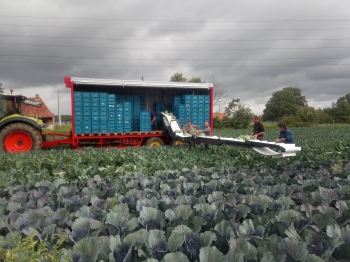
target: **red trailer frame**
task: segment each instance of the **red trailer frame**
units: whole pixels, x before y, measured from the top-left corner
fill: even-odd
[[[148,139],[156,137],[162,140],[165,145],[168,145],[172,143],[172,138],[168,136],[162,131],[138,132],[139,131],[124,133],[112,133],[90,134],[75,134],[74,125],[74,93],[76,86],[84,84],[98,86],[98,85],[111,87],[123,85],[123,88],[132,88],[136,86],[144,88],[151,88],[163,89],[170,88],[175,89],[177,88],[185,90],[200,89],[208,89],[210,98],[210,126],[213,131],[213,110],[214,88],[211,83],[185,83],[163,82],[131,81],[115,80],[93,79],[77,78],[65,77],[64,80],[66,87],[71,89],[72,126],[71,134],[66,134],[42,133],[46,138],[41,148],[46,148],[59,145],[68,145],[73,149],[80,149],[85,147],[85,146],[102,148],[115,147],[121,148],[132,147],[139,147],[145,145]]]

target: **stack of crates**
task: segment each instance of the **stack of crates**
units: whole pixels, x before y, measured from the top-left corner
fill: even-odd
[[[100,128],[99,127],[100,133],[108,133],[108,94],[104,92],[101,92],[100,95],[99,106],[100,120],[99,124]]]
[[[208,96],[204,96],[204,113],[205,121],[208,121],[209,123],[210,119],[210,97]]]
[[[192,124],[198,125],[200,129],[204,129],[204,122],[210,120],[210,97],[207,95],[185,95],[178,97],[174,97],[173,102],[173,111],[175,115],[179,121],[180,125],[186,124],[187,119],[191,120]],[[179,97],[180,99],[181,103],[179,103]]]
[[[206,96],[199,95],[198,98],[198,115],[199,125],[200,129],[204,129],[204,123],[206,120],[205,121],[204,108],[205,110],[204,101],[204,97]]]
[[[133,99],[133,130],[137,130],[141,131],[140,128],[140,120],[141,102],[141,97],[139,96],[134,96]]]
[[[91,129],[91,133],[99,133],[100,131],[100,93],[98,92],[91,92],[90,97],[90,102],[91,108],[90,106],[91,118],[91,124],[92,128]]]
[[[82,133],[83,131],[82,127],[83,117],[83,93],[81,92],[76,92],[78,91],[74,92],[74,127],[75,133]]]
[[[124,127],[123,110],[123,104],[119,104],[121,103],[117,104],[116,103],[115,110],[115,114],[116,128],[116,132],[120,133],[124,131]]]
[[[198,101],[198,97],[197,95],[193,95],[192,97],[191,112],[191,119],[193,123],[195,123],[200,126],[203,123],[200,123],[198,114],[199,106]]]
[[[123,132],[131,132],[132,130],[132,118],[131,107],[131,103],[129,102],[124,102],[123,105],[123,113],[124,127]]]
[[[179,96],[174,96],[173,99],[172,108],[172,112],[176,112],[175,111],[176,106],[181,104],[181,97]]]
[[[90,105],[91,105],[90,99],[91,95],[90,92],[83,92],[83,105],[82,103],[83,109],[83,114],[82,129],[82,133],[87,134],[91,133],[92,131],[92,126],[91,113],[91,109]]]
[[[151,131],[151,126],[150,121],[151,117],[150,115],[150,111],[140,111],[139,115],[140,121],[140,126],[139,131],[143,132],[147,132]]]
[[[165,102],[155,102],[155,110],[157,113],[164,112],[165,112],[166,109]]]
[[[108,109],[107,107],[108,113],[107,119],[108,124],[107,129],[109,133],[113,133],[116,132],[116,119],[115,121],[116,114],[115,110],[116,102],[116,95],[114,94],[109,94],[107,95],[108,103]]]

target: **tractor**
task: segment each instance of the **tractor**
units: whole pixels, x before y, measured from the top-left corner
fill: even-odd
[[[0,93],[0,152],[24,152],[32,150],[37,150],[41,149],[43,140],[42,129],[43,125],[42,121],[34,117],[23,116],[21,109],[22,105],[40,107],[42,103],[35,102],[27,99],[27,97],[20,95],[13,95],[11,90],[11,94],[6,94]]]

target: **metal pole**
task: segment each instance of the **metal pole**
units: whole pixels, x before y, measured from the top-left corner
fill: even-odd
[[[58,116],[59,126],[61,126],[61,122],[60,107],[60,99],[59,95],[60,91],[58,90],[57,90],[58,104]]]

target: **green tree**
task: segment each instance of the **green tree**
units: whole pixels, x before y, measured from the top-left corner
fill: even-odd
[[[201,79],[200,77],[192,77],[189,81],[189,82],[194,83],[204,83]]]
[[[350,93],[347,94],[347,95],[340,97],[337,101],[337,102],[332,104],[332,108],[330,111],[331,114],[335,122],[340,123],[350,123]]]
[[[329,114],[328,109],[318,109],[314,112],[316,112],[316,115],[318,124],[329,124],[333,123],[333,119],[331,115]]]
[[[307,106],[307,101],[305,97],[301,93],[301,89],[296,87],[286,87],[281,90],[274,92],[270,100],[266,103],[265,108],[263,112],[263,121],[276,121],[284,116],[297,116],[298,110],[302,107]]]
[[[0,83],[0,93],[4,93],[4,89],[2,87],[2,83]]]
[[[307,106],[303,106],[298,108],[297,114],[296,116],[300,118],[302,122],[303,122],[308,125],[314,125],[318,123],[317,115],[316,110],[312,107]]]
[[[170,82],[187,82],[187,78],[182,75],[184,74],[176,72],[173,76],[171,76]]]
[[[230,126],[235,128],[238,129],[247,128],[249,125],[251,121],[253,114],[250,108],[240,102],[240,99],[231,99],[233,100],[229,103],[227,107],[225,107],[226,119]]]

